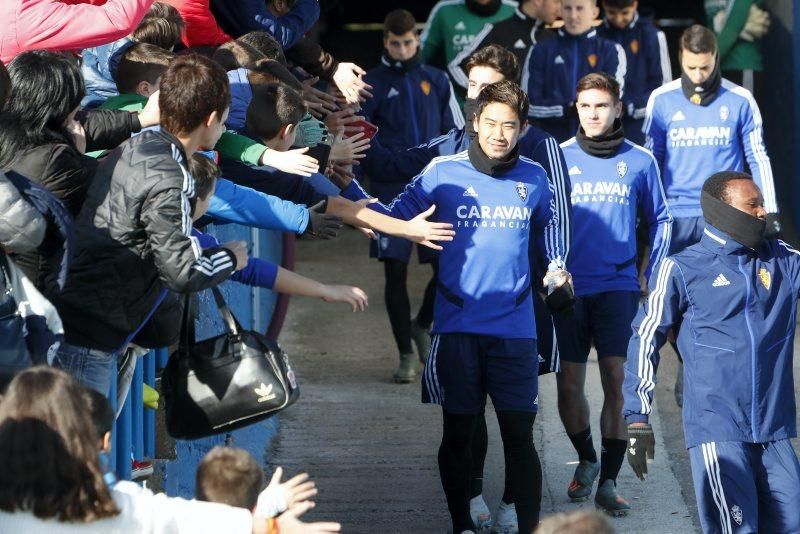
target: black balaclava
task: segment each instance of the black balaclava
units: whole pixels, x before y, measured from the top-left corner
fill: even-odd
[[[492,159],[485,154],[476,136],[472,141],[467,152],[471,163],[478,171],[493,177],[500,175],[512,169],[517,163],[519,156],[519,144],[517,144],[505,158],[501,160]]]
[[[715,66],[711,74],[707,80],[701,84],[697,85],[692,82],[682,68],[681,70],[681,83],[683,92],[686,98],[695,105],[708,106],[716,97],[721,85],[721,79],[720,60],[717,53],[716,58]]]
[[[502,5],[502,0],[491,0],[488,4],[484,5],[479,4],[476,0],[465,0],[465,3],[468,10],[481,17],[489,17],[495,15],[500,9]]]
[[[596,137],[590,137],[586,135],[582,126],[579,126],[576,139],[581,149],[585,152],[593,156],[601,158],[608,158],[616,154],[625,139],[621,119],[615,119],[611,129],[603,135]]]
[[[701,206],[704,219],[711,225],[730,236],[739,243],[750,249],[757,250],[765,240],[766,232],[766,221],[750,215],[722,201],[703,191],[701,195]]]
[[[474,138],[476,134],[473,125],[474,118],[477,110],[477,99],[466,97],[464,103],[463,110],[465,121],[465,130],[470,139]]]
[[[402,72],[407,72],[416,66],[420,63],[420,53],[418,49],[416,54],[410,59],[403,61],[393,59],[385,49],[383,53],[383,58],[386,64],[388,64],[391,68],[396,69]]]

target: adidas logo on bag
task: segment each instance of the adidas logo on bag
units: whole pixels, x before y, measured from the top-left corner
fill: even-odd
[[[275,399],[276,395],[272,392],[273,388],[272,383],[268,386],[261,382],[260,386],[254,389],[255,393],[259,396],[258,401],[259,403],[264,402]]]
[[[716,278],[712,284],[712,287],[719,287],[726,286],[730,285],[730,281],[722,274],[719,274]]]

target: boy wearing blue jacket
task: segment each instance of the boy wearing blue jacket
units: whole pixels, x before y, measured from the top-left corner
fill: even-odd
[[[623,370],[631,323],[635,315],[640,296],[636,259],[636,226],[639,213],[650,229],[650,266],[654,266],[667,252],[672,221],[667,207],[657,164],[650,152],[626,139],[620,119],[622,108],[618,83],[606,73],[592,73],[581,79],[576,88],[578,113],[581,125],[575,137],[562,144],[572,184],[573,232],[574,245],[582,254],[571,256],[568,266],[574,278],[579,347],[575,354],[561,354],[561,371],[558,376],[560,414],[566,430],[580,458],[567,494],[574,501],[585,500],[591,494],[594,478],[600,474],[595,500],[597,506],[612,515],[626,515],[631,505],[616,492],[616,479],[625,455],[626,429],[621,417]],[[587,359],[592,344],[596,347],[604,395],[601,419],[602,451],[599,465],[592,441],[589,419],[589,407],[583,391]]]
[[[597,28],[598,36],[619,45],[624,49],[626,57],[625,94],[622,100],[624,113],[622,121],[627,139],[637,144],[644,145],[645,139],[642,128],[647,102],[652,91],[672,80],[672,72],[665,34],[654,26],[651,21],[640,18],[638,11],[638,0],[603,0],[602,4],[605,17],[602,24]]]
[[[709,170],[719,169],[743,171],[746,163],[756,183],[763,192],[768,231],[778,235],[778,210],[770,160],[763,141],[762,119],[758,106],[750,92],[721,77],[716,37],[712,31],[700,25],[694,25],[682,33],[680,41],[681,78],[663,86],[652,93],[649,100],[643,129],[647,137],[646,147],[652,151],[659,163],[668,200],[675,222],[670,254],[699,241],[703,233],[703,222],[700,203],[700,192],[703,181]]]
[[[541,469],[532,439],[532,428],[538,406],[538,361],[531,289],[541,287],[541,280],[532,274],[528,254],[529,241],[537,237],[544,256],[561,266],[561,246],[553,197],[544,168],[519,154],[517,142],[527,114],[528,98],[516,83],[506,80],[488,85],[477,97],[473,122],[476,138],[465,152],[434,159],[389,206],[372,203],[371,208],[406,219],[435,208],[435,219],[451,223],[456,230],[454,241],[442,250],[433,331],[435,335],[422,377],[423,402],[443,405],[443,438],[438,455],[441,477],[455,533],[476,531],[470,512],[472,441],[484,409],[487,392],[492,398],[504,443],[509,446],[508,470],[521,532],[531,532],[538,522],[541,494]],[[565,284],[569,274],[562,270]]]
[[[760,191],[749,174],[729,171],[713,174],[703,185],[700,199],[705,226],[700,242],[662,260],[650,278],[650,296],[642,305],[633,324],[625,373],[623,414],[628,424],[628,461],[641,481],[647,477],[647,459],[654,459],[654,438],[650,420],[660,350],[670,329],[682,322],[677,342],[684,360],[685,400],[683,407],[684,434],[689,452],[700,521],[704,532],[800,532],[800,464],[789,440],[797,435],[793,369],[793,351],[798,296],[800,292],[800,252],[779,240],[766,238],[767,214]]]
[[[387,148],[395,150],[418,145],[428,139],[464,125],[463,117],[448,77],[443,71],[421,63],[419,56],[419,40],[413,15],[406,10],[400,9],[389,12],[385,19],[383,32],[384,52],[381,58],[381,64],[367,73],[364,80],[373,87],[373,98],[367,100],[361,108],[365,117],[380,128],[382,141]],[[424,362],[430,347],[429,331],[432,320],[433,297],[436,285],[437,255],[424,247],[417,247],[420,263],[430,263],[433,268],[433,275],[426,288],[423,302],[416,317],[412,320],[407,286],[407,265],[411,257],[412,245],[407,240],[381,235],[370,243],[370,256],[378,258],[383,264],[385,279],[385,302],[393,334],[399,353],[399,366],[393,377],[397,383],[411,383],[416,377],[416,359],[411,344],[412,337],[417,345],[419,360]],[[371,193],[383,202],[388,202],[400,193],[412,175],[394,182],[376,180],[370,184]]]
[[[561,142],[572,137],[577,129],[577,118],[575,114],[575,88],[581,77],[594,72],[605,72],[615,77],[622,88],[624,84],[626,71],[626,57],[622,47],[600,37],[593,24],[599,13],[596,0],[562,0],[562,17],[565,25],[556,32],[556,38],[544,41],[531,49],[522,74],[522,87],[526,88],[531,100],[530,119]]]

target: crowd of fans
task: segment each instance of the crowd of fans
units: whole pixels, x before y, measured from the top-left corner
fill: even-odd
[[[185,295],[211,288],[226,280],[365,309],[368,296],[358,287],[317,282],[249,254],[245,241],[220,242],[204,228],[210,223],[231,223],[292,233],[310,239],[334,239],[345,223],[371,237],[371,255],[384,263],[386,308],[400,358],[394,381],[412,383],[431,350],[431,327],[439,280],[439,254],[460,229],[436,220],[434,206],[406,215],[389,204],[434,158],[466,150],[475,135],[473,124],[477,96],[488,85],[506,80],[518,83],[530,98],[529,122],[536,126],[521,138],[523,154],[542,165],[554,190],[561,256],[566,260],[572,234],[565,182],[572,174],[557,143],[574,137],[580,123],[575,91],[592,89],[585,76],[605,72],[605,86],[619,102],[626,137],[655,151],[661,173],[680,173],[656,141],[652,96],[673,78],[664,34],[638,15],[636,0],[446,0],[434,5],[421,36],[411,12],[396,9],[385,18],[381,64],[370,70],[334,57],[306,35],[320,15],[319,0],[6,0],[0,6],[0,330],[0,454],[12,461],[0,473],[0,530],[11,532],[337,532],[337,523],[303,523],[300,516],[314,505],[315,487],[305,474],[284,481],[279,467],[266,487],[261,466],[243,450],[214,448],[198,466],[196,501],[168,497],[115,478],[108,461],[111,426],[128,390],[136,357],[143,349],[173,346],[178,338]],[[769,17],[759,7],[725,9],[726,2],[711,3],[708,23],[719,36],[717,70],[758,95],[762,64],[757,42],[769,28]],[[406,281],[413,244],[432,271],[419,312],[412,318]],[[612,528],[601,517],[557,517],[541,524],[541,532],[606,532]],[[749,140],[747,162],[762,183],[773,186],[756,109],[757,135]],[[470,499],[475,526],[488,516],[480,484],[472,483]],[[569,437],[589,442],[577,451],[597,463],[588,426],[577,424]],[[503,501],[510,531],[518,528],[510,481]],[[545,273],[548,258],[536,257],[531,271]],[[485,454],[485,421],[474,445]],[[526,525],[535,526],[538,511],[524,509]],[[666,211],[646,222],[657,227],[667,219]],[[444,55],[441,70],[426,63]],[[117,383],[118,397],[108,400],[112,381]],[[777,226],[777,204],[767,207]],[[697,78],[698,94],[711,83]],[[482,479],[482,459],[473,478]]]

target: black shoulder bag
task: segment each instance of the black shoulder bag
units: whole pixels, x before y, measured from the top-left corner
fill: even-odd
[[[192,311],[194,299],[188,296],[183,315],[179,348],[170,358],[163,374],[162,383],[166,409],[166,425],[169,435],[181,439],[195,439],[229,431],[246,426],[270,417],[295,402],[299,395],[299,389],[287,356],[276,343],[258,332],[244,330],[229,309],[219,289],[215,287],[212,292],[227,329],[225,334],[197,343],[195,339],[195,325]]]

